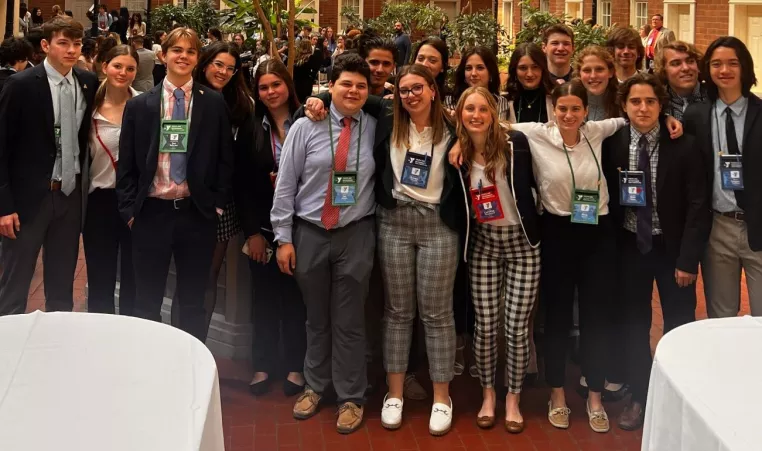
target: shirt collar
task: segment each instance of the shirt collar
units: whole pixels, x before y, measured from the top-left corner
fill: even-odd
[[[175,91],[178,87],[173,84],[165,77],[163,82],[163,86],[166,91],[171,94]],[[190,95],[192,91],[193,85],[193,79],[191,79],[179,88],[185,92],[186,97]]]
[[[267,115],[264,115],[263,118],[262,123],[268,131],[271,129],[271,125]],[[284,124],[284,128],[288,129],[292,122],[293,118],[290,116],[285,120]]]
[[[719,114],[724,114],[726,108],[730,107],[731,111],[736,115],[739,116],[743,114],[748,104],[748,97],[742,96],[732,104],[728,105],[723,101],[719,98],[717,98],[716,103],[716,108]]]
[[[336,108],[333,102],[330,107],[330,113],[333,120],[341,124],[345,116],[340,113]],[[359,121],[363,114],[362,109],[355,114],[351,116],[355,121]]]
[[[631,125],[630,127],[631,135],[631,142],[638,142],[641,137],[645,135],[649,145],[653,145],[658,142],[660,129],[660,125],[657,121],[657,125],[648,132],[644,134],[640,132]]]
[[[74,85],[73,69],[69,71],[67,75],[65,76],[61,74],[50,64],[46,58],[43,63],[48,78],[53,81],[54,85],[58,85],[62,83],[66,78],[73,87]]]

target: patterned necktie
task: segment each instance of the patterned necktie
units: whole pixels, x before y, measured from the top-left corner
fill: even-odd
[[[652,177],[649,150],[649,144],[645,135],[642,135],[638,143],[638,170],[644,172],[644,188],[646,192],[646,205],[636,209],[637,222],[636,231],[636,243],[638,248],[642,254],[647,254],[652,248],[652,216],[653,202],[651,184]]]
[[[334,156],[335,164],[334,171],[338,172],[342,172],[346,170],[350,140],[352,117],[343,117],[343,127],[339,137],[335,157]],[[332,206],[332,200],[333,190],[332,186],[333,174],[330,175],[323,210],[321,216],[321,221],[327,230],[334,228],[338,224],[339,220],[340,207]]]
[[[725,126],[726,130],[727,152],[732,155],[740,155],[734,120],[732,116],[732,111],[730,107],[726,107],[725,112],[726,118],[726,122]],[[742,190],[732,191],[735,196],[737,206],[744,211],[745,200],[744,193]]]
[[[170,172],[171,178],[176,184],[180,184],[186,180],[186,175],[187,157],[185,152],[172,152],[170,155]],[[171,118],[174,120],[186,120],[185,107],[185,94],[183,90],[179,88],[176,88],[173,93],[174,99],[174,105]]]
[[[73,87],[66,77],[61,84],[59,101],[61,136],[60,135],[61,155],[62,184],[61,191],[67,196],[73,192],[75,185],[75,146],[78,145],[77,139],[76,112],[73,91]]]

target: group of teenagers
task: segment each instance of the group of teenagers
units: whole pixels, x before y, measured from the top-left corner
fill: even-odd
[[[388,390],[381,408],[381,423],[388,430],[402,426],[404,401],[429,396],[416,379],[418,318],[422,327],[433,394],[429,431],[438,436],[451,429],[454,408],[448,388],[455,374],[463,373],[463,336],[473,330],[474,371],[484,391],[477,426],[488,429],[496,424],[498,335],[505,339],[505,430],[518,434],[525,428],[519,401],[525,378],[539,369],[532,334],[533,314],[542,303],[544,379],[551,388],[547,420],[556,428],[568,428],[570,415],[564,392],[569,334],[578,302],[581,364],[590,428],[603,433],[611,428],[602,400],[627,383],[632,397],[617,422],[623,430],[642,426],[651,364],[650,339],[652,288],[657,281],[666,331],[695,319],[697,274],[701,265],[708,312],[713,318],[738,314],[741,272],[746,271],[752,315],[762,315],[762,181],[753,174],[762,163],[752,144],[762,138],[761,101],[749,91],[756,82],[750,52],[736,37],[718,37],[702,56],[690,43],[666,42],[655,50],[655,75],[637,72],[645,50],[635,30],[614,29],[607,48],[592,46],[574,52],[574,33],[563,24],[547,29],[541,46],[521,43],[511,55],[507,96],[501,95],[496,56],[481,46],[463,52],[452,90],[446,86],[448,47],[436,37],[418,44],[407,66],[396,67],[397,47],[392,40],[372,35],[334,60],[328,92],[299,103],[291,76],[278,58],[260,63],[248,88],[237,47],[220,41],[203,48],[194,30],[173,29],[161,44],[168,74],[159,85],[142,94],[131,88],[138,62],[134,49],[125,45],[114,46],[101,61],[104,81],[76,67],[84,33],[81,25],[67,17],[55,17],[43,25],[44,63],[9,77],[0,96],[0,233],[2,237],[0,315],[23,313],[38,254],[42,247],[47,311],[70,311],[80,234],[83,238],[88,276],[88,312],[115,313],[114,289],[120,271],[118,313],[159,321],[172,256],[177,273],[172,323],[205,342],[214,303],[215,284],[229,239],[243,231],[253,285],[253,395],[265,394],[280,370],[286,373],[283,392],[296,398],[293,417],[308,420],[330,396],[338,402],[337,432],[350,433],[362,426],[373,346],[380,340]]]

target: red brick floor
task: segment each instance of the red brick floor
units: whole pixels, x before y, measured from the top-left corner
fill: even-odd
[[[498,426],[488,431],[479,430],[474,422],[480,406],[481,392],[478,382],[465,374],[456,378],[451,388],[454,410],[453,430],[444,437],[434,438],[428,432],[429,401],[406,401],[403,427],[393,432],[384,430],[380,423],[381,393],[370,398],[363,427],[347,437],[335,432],[335,409],[330,404],[323,407],[317,416],[307,421],[293,420],[291,413],[294,398],[287,398],[282,394],[279,383],[273,383],[270,394],[255,399],[247,392],[252,370],[247,363],[218,358],[223,414],[223,423],[227,450],[286,451],[303,451],[320,450],[329,451],[462,450],[544,451],[549,450],[613,451],[640,449],[641,432],[624,432],[613,426],[609,434],[596,434],[588,427],[583,400],[573,392],[579,376],[577,368],[571,364],[567,381],[567,400],[572,411],[570,428],[565,431],[553,428],[546,420],[548,390],[541,382],[524,391],[521,405],[527,428],[522,434],[512,436],[499,427],[504,411],[498,410]],[[28,311],[43,308],[44,296],[41,264],[39,264],[30,290]],[[86,271],[81,253],[75,280],[75,310],[83,310],[85,297]],[[651,335],[653,348],[661,337],[663,324],[658,296],[655,289],[653,325]],[[699,280],[699,303],[696,313],[698,318],[707,318],[702,288]],[[621,403],[606,405],[610,418],[615,419],[623,407]],[[745,290],[741,314],[749,314],[748,301]],[[422,373],[419,377],[426,387],[427,376]]]

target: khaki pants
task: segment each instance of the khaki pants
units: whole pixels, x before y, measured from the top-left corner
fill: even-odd
[[[712,318],[732,317],[737,315],[740,309],[741,289],[740,290],[741,271],[745,271],[751,312],[752,316],[762,316],[762,251],[752,251],[748,245],[747,223],[714,213],[713,225],[707,248],[702,263],[702,272],[708,315]]]

